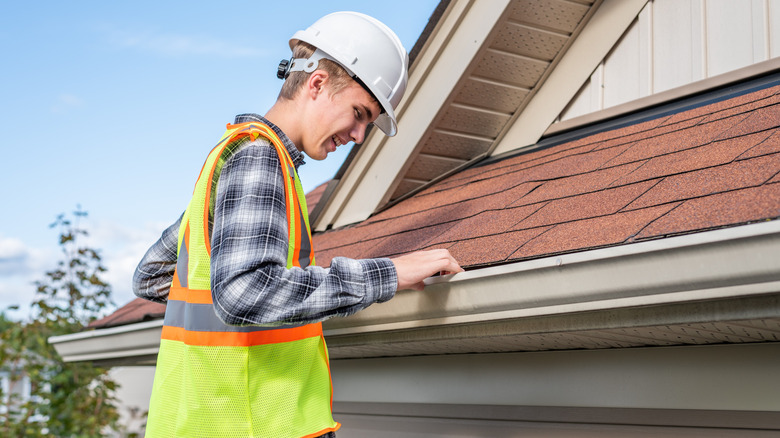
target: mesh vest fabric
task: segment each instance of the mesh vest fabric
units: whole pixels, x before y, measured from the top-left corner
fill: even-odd
[[[271,141],[278,153],[284,178],[289,235],[288,268],[314,264],[305,199],[292,160],[280,140],[270,128],[258,121],[228,126],[228,130],[206,160],[180,227],[177,265],[168,299],[147,424],[146,437],[314,437],[339,429],[331,414],[332,390],[327,352],[320,323],[274,328],[252,326],[240,327],[224,325],[214,312],[210,288],[210,254],[209,223],[213,209],[217,181],[224,162],[245,143],[262,136]]]

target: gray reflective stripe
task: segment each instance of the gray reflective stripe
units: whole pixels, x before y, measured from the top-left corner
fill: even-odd
[[[312,246],[309,238],[309,234],[303,214],[303,210],[299,204],[299,218],[301,225],[301,231],[300,229],[301,239],[299,255],[299,263],[300,267],[304,268],[310,265],[311,261],[311,254]]]
[[[305,268],[311,264],[311,257],[312,247],[308,230],[304,216],[303,210],[306,204],[302,205],[300,198],[298,202],[299,221],[301,229],[297,231],[301,234],[301,241],[298,260],[300,267]],[[297,174],[293,166],[288,164],[288,172],[293,182],[293,191],[300,197],[300,192],[297,191],[297,185],[300,183],[296,179]]]
[[[164,326],[183,328],[188,331],[225,332],[253,332],[301,327],[306,324],[276,326],[272,327],[248,326],[230,326],[223,323],[216,314],[211,304],[196,304],[175,300],[168,300],[164,322]]]
[[[176,270],[179,278],[181,287],[188,288],[188,249],[186,243],[186,239],[183,239],[180,248],[177,258]]]

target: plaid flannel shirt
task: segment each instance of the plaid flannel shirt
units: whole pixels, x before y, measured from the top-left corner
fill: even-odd
[[[218,182],[211,238],[211,282],[214,307],[218,316],[228,325],[273,325],[317,322],[331,317],[350,315],[376,302],[386,301],[393,297],[397,286],[397,277],[393,263],[387,258],[357,260],[340,257],[333,258],[330,267],[286,268],[288,237],[283,180],[280,161],[275,149],[266,138],[260,137],[255,141],[249,142],[226,161]],[[178,232],[182,217],[165,230],[160,238],[146,253],[136,270],[133,280],[133,288],[136,296],[156,302],[166,302],[176,264]],[[244,114],[236,117],[235,124],[260,120],[274,130],[287,148],[297,168],[303,164],[303,156],[280,129],[258,115]]]

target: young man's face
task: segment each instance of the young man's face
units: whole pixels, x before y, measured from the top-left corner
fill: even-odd
[[[303,150],[311,159],[322,160],[326,158],[328,153],[334,152],[338,146],[354,141],[362,144],[368,124],[374,121],[380,112],[380,107],[377,101],[355,81],[351,81],[349,85],[334,95],[330,93],[330,88],[326,83],[323,87],[321,96],[315,100],[313,117],[309,127],[304,134],[303,143]]]

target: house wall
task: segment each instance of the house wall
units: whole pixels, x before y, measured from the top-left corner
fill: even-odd
[[[369,359],[333,360],[331,366],[335,391],[334,400],[338,420],[344,423],[340,438],[355,436],[445,436],[456,426],[467,428],[470,432],[462,436],[511,436],[520,431],[543,433],[547,436],[586,436],[590,433],[606,436],[645,436],[652,431],[663,436],[674,430],[673,436],[700,436],[708,428],[721,428],[717,436],[768,436],[767,428],[780,431],[780,379],[775,378],[780,361],[780,343],[534,352],[501,354],[425,356]],[[476,408],[472,418],[458,414],[446,419],[432,412],[425,413],[426,405]],[[675,430],[675,421],[669,419],[669,412],[681,413],[686,429]],[[485,406],[515,407],[499,414],[484,414]],[[403,405],[416,406],[417,413],[382,415],[393,410],[403,411]],[[534,414],[521,414],[519,408],[545,408],[536,413],[547,417],[534,419]],[[566,418],[571,408],[589,413],[569,422]],[[610,408],[606,417],[597,418],[589,409]],[[372,409],[372,405],[381,405],[380,413]],[[749,421],[744,421],[747,415],[758,415]],[[732,432],[721,430],[726,427],[733,428]]]
[[[600,64],[560,117],[560,121],[570,119],[729,72],[780,56],[780,3],[775,0],[651,0],[616,46]]]
[[[6,413],[8,405],[11,401],[11,397],[14,397],[14,402],[19,404],[29,401],[31,394],[31,384],[29,376],[25,374],[20,376],[17,371],[13,373],[6,371],[0,372],[0,389],[2,397],[0,400],[0,414]]]
[[[110,369],[110,377],[119,384],[116,394],[120,416],[120,424],[123,429],[119,436],[130,436],[134,433],[138,436],[143,436],[143,429],[146,423],[146,414],[148,410],[152,387],[155,368],[154,366],[124,366]]]

